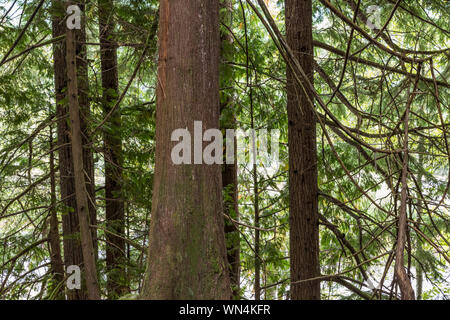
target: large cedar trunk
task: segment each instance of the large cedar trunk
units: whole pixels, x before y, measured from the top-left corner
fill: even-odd
[[[290,248],[291,270],[291,300],[320,299],[320,281],[295,282],[316,277],[320,275],[319,260],[318,200],[317,172],[316,135],[315,116],[309,105],[308,100],[301,87],[297,84],[290,70],[287,70],[288,119],[289,129],[288,137],[289,141],[289,182],[290,204]],[[287,42],[296,55],[301,65],[311,82],[313,81],[312,13],[312,7],[311,0],[286,0],[285,10]]]
[[[120,109],[116,108],[110,116],[111,109],[114,107],[118,94],[118,83],[117,52],[113,37],[114,26],[113,21],[113,16],[114,0],[98,0],[99,18],[99,28],[100,40],[103,99],[103,106],[104,116],[108,118],[104,132],[105,189],[106,201],[106,217],[107,229],[112,233],[106,233],[106,251],[107,285],[108,297],[111,299],[117,298],[129,291],[126,285],[126,277],[125,268],[126,260],[124,234],[125,230],[124,204],[121,193],[122,191],[122,152],[121,129],[121,120]]]
[[[153,195],[148,263],[142,296],[143,299],[229,299],[231,295],[224,236],[221,169],[220,165],[174,165],[171,158],[171,149],[177,144],[171,141],[171,134],[175,129],[186,128],[193,134],[194,121],[203,121],[203,129],[219,128],[219,54],[220,48],[219,25],[219,0],[163,0],[160,1],[159,56],[157,100],[156,149],[155,179]]]
[[[58,153],[61,201],[65,207],[62,214],[64,261],[65,268],[72,265],[80,266],[83,270],[83,261],[80,238],[79,237],[79,225],[75,195],[75,188],[72,151],[70,143],[70,128],[68,124],[68,107],[65,101],[67,85],[66,50],[66,45],[64,40],[55,44],[53,49],[54,63],[55,88],[56,106],[56,112],[58,119],[57,131],[58,137]],[[66,24],[64,19],[65,11],[65,2],[54,0],[52,3],[52,26],[53,38],[66,34]],[[84,163],[85,171],[89,173],[90,181],[94,181],[92,150],[86,147],[83,152],[84,158],[88,160]],[[67,298],[70,300],[82,300],[87,299],[87,294],[85,285],[79,290],[67,290]],[[80,92],[79,97],[84,109],[88,105],[87,92]],[[90,205],[90,216],[92,225],[96,223],[95,207]],[[86,187],[92,199],[94,199],[94,183],[87,183]],[[86,64],[81,58],[77,61],[82,66]],[[96,240],[95,231],[93,231],[94,246],[96,246]],[[83,116],[81,126],[86,130]],[[87,89],[87,84],[81,84],[81,88]]]

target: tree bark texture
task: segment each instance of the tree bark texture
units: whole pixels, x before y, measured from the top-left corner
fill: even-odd
[[[86,189],[85,172],[84,167],[82,134],[80,114],[80,107],[78,99],[78,90],[76,44],[75,31],[67,29],[66,34],[66,54],[67,76],[68,84],[67,93],[68,99],[71,131],[70,134],[74,173],[75,191],[80,232],[80,236],[86,282],[87,293],[90,300],[96,300],[100,299],[100,294],[97,277],[95,253],[92,233],[90,229],[89,204],[88,193]]]
[[[319,256],[318,198],[317,174],[316,127],[315,116],[309,105],[308,99],[301,87],[297,85],[292,72],[288,69],[287,74],[288,119],[289,161],[290,226],[291,292],[291,300],[320,300],[320,281],[295,282],[316,277],[320,275]],[[296,55],[301,65],[312,83],[313,79],[312,13],[312,5],[311,0],[286,0],[285,10],[286,18],[286,32],[287,42]]]
[[[161,0],[160,5],[159,55],[157,101],[156,149],[156,161],[148,259],[148,266],[142,295],[142,299],[229,299],[231,294],[224,233],[222,188],[221,165],[192,164],[176,165],[171,160],[171,150],[176,143],[171,141],[172,131],[186,127],[193,136],[194,121],[202,121],[204,129],[219,128],[219,54],[220,48],[219,25],[219,0]]]

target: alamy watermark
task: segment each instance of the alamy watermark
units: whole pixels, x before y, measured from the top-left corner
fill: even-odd
[[[79,266],[75,265],[69,265],[66,270],[66,274],[68,275],[66,283],[67,288],[70,290],[77,290],[81,289],[81,271]]]
[[[191,164],[199,165],[204,164],[210,165],[215,164],[239,164],[262,165],[273,170],[277,170],[279,166],[279,146],[280,130],[276,129],[270,130],[264,129],[258,130],[250,129],[246,130],[238,129],[229,129],[225,130],[225,138],[222,131],[218,129],[208,129],[203,132],[203,125],[202,121],[194,121],[194,131],[192,135],[187,128],[176,129],[171,133],[171,142],[179,142],[172,148],[171,155],[172,162],[176,165]],[[205,147],[205,142],[209,142]]]
[[[67,7],[66,12],[68,15],[66,22],[66,24],[67,28],[71,30],[76,29],[80,30],[81,28],[81,12],[80,8],[76,5],[71,5]]]

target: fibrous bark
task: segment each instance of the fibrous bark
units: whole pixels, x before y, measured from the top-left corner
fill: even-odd
[[[316,277],[320,275],[319,259],[318,200],[316,138],[316,124],[314,112],[310,107],[308,98],[300,86],[296,83],[292,72],[288,69],[287,73],[288,121],[289,131],[288,135],[289,143],[289,183],[290,205],[290,248],[291,270],[291,299],[298,300],[313,300],[320,299],[320,284],[319,280],[300,282],[296,282]],[[313,79],[312,13],[312,5],[311,0],[286,0],[285,10],[286,18],[286,33],[287,43],[297,56],[301,66],[312,83]]]
[[[224,236],[223,207],[221,169],[220,165],[192,164],[175,165],[171,158],[171,150],[176,143],[171,141],[172,132],[177,129],[186,128],[193,134],[194,121],[202,121],[204,129],[219,128],[219,54],[220,48],[219,25],[219,0],[161,0],[160,6],[158,86],[157,93],[156,146],[155,179],[153,193],[148,263],[142,295],[142,299],[229,299],[231,294]]]
[[[57,123],[59,178],[61,201],[64,206],[62,213],[64,259],[65,267],[76,265],[83,270],[84,266],[81,246],[79,222],[75,194],[75,187],[73,161],[70,136],[69,111],[66,97],[68,81],[66,59],[66,41],[55,43],[53,49],[55,86],[56,114],[58,119]],[[90,200],[94,200],[94,182],[93,159],[92,151],[89,146],[86,121],[89,110],[89,103],[87,89],[87,69],[86,56],[82,40],[85,38],[84,23],[82,23],[82,29],[76,31],[77,42],[76,47],[78,88],[79,104],[83,112],[80,116],[81,126],[83,133],[83,167],[88,176],[85,188],[88,192]],[[66,11],[65,7],[67,2],[55,0],[52,3],[52,33],[55,38],[66,34],[66,22],[64,18]],[[83,277],[81,290],[67,290],[67,296],[68,300],[83,300],[88,298],[85,281]],[[96,224],[96,213],[93,201],[89,201],[89,209],[90,223]],[[96,237],[96,229],[91,229],[95,249],[97,244]],[[85,9],[82,4],[80,9]]]
[[[61,202],[64,206],[62,214],[64,260],[65,267],[76,265],[82,267],[83,264],[80,239],[78,235],[79,231],[78,217],[76,213],[76,205],[73,174],[73,164],[69,133],[70,130],[67,122],[68,114],[68,109],[66,99],[67,80],[66,55],[66,46],[65,41],[54,44],[53,48],[55,92],[56,104],[56,112],[58,119],[57,127],[58,145],[59,178]],[[65,11],[64,2],[56,0],[52,1],[52,25],[53,37],[57,37],[65,34],[66,28],[64,17]],[[86,289],[84,285],[80,290],[67,290],[67,298],[70,300],[82,300],[87,298]]]
[[[80,114],[80,109],[78,93],[78,89],[76,45],[76,36],[73,30],[67,29],[66,34],[66,58],[68,86],[67,91],[70,120],[70,129],[71,147],[73,159],[73,163],[76,201],[80,232],[80,238],[86,281],[87,294],[89,299],[94,300],[100,299],[100,294],[97,277],[95,252],[92,234],[90,228],[89,205],[88,193],[86,189],[85,171],[84,167],[82,134]]]

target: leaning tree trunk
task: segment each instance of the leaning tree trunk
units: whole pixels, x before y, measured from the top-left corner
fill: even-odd
[[[113,16],[114,0],[99,0],[98,5],[101,60],[101,73],[103,93],[103,108],[104,116],[108,118],[104,131],[104,151],[105,173],[106,217],[107,229],[112,233],[106,233],[106,253],[107,285],[108,297],[113,300],[130,291],[126,285],[126,257],[124,236],[125,230],[125,224],[124,203],[122,197],[122,163],[121,117],[119,107],[112,111],[118,96],[118,84],[117,51],[113,36],[114,27]]]
[[[319,260],[318,200],[316,138],[316,125],[314,112],[310,109],[308,98],[300,86],[296,83],[292,72],[288,69],[287,74],[288,119],[289,161],[290,226],[291,291],[291,300],[320,299],[320,281],[295,282],[316,277],[320,275]],[[286,0],[285,10],[286,18],[286,32],[288,44],[296,54],[300,64],[311,82],[313,81],[312,13],[312,5],[311,0]]]
[[[79,233],[79,228],[78,217],[76,213],[76,205],[73,172],[73,165],[69,134],[70,129],[67,122],[68,114],[68,107],[66,102],[67,76],[66,62],[65,61],[66,49],[65,40],[55,44],[53,50],[55,84],[56,106],[56,112],[58,119],[57,127],[60,186],[60,192],[61,200],[65,207],[62,214],[64,260],[65,267],[76,265],[82,267],[83,261],[80,242],[75,235]],[[52,26],[54,38],[65,34],[66,30],[66,26],[64,18],[65,13],[64,2],[56,0],[52,1]],[[87,294],[84,286],[79,290],[68,290],[67,295],[68,300],[83,300],[87,298]]]
[[[148,262],[142,295],[142,299],[229,299],[231,295],[224,236],[221,169],[220,165],[192,164],[175,165],[171,158],[171,151],[175,143],[170,141],[173,130],[187,128],[192,135],[195,121],[202,121],[204,129],[219,128],[219,54],[220,48],[219,25],[219,0],[161,0],[160,7],[158,86],[157,94],[156,156]]]
[[[88,199],[88,208],[90,223],[93,225],[97,225],[97,218],[95,200],[95,180],[94,165],[93,150],[91,146],[92,142],[89,132],[88,126],[90,119],[89,83],[88,76],[87,48],[85,44],[86,42],[86,24],[84,16],[82,16],[81,25],[81,30],[74,30],[76,42],[75,48],[76,50],[77,77],[78,81],[78,100],[80,108],[80,123],[82,132],[83,156],[83,162],[85,174],[86,188]],[[97,229],[91,227],[91,231],[95,253],[95,258],[97,259],[98,252]],[[84,0],[79,0],[75,2],[80,8],[81,12],[85,13],[85,6],[88,1]]]
[[[66,29],[66,54],[67,76],[68,86],[67,91],[71,129],[70,134],[74,173],[75,191],[81,243],[88,298],[92,300],[96,300],[100,299],[100,294],[97,277],[95,252],[92,234],[90,228],[89,205],[89,196],[86,188],[85,171],[83,155],[83,147],[81,123],[79,98],[78,95],[78,76],[76,46],[77,37],[75,35],[75,31]]]
[[[416,262],[415,264],[416,268],[416,300],[422,300],[423,291],[423,287],[424,273],[423,266],[420,260],[423,255],[423,249],[420,237],[417,234],[415,238],[416,240],[415,254]],[[419,190],[422,190],[423,184],[423,171],[422,169],[424,165],[424,155],[426,151],[424,143],[424,138],[421,136],[419,139],[419,144],[418,148],[419,154],[418,158],[419,172],[417,176],[417,185]],[[417,208],[417,213],[418,219],[420,219],[423,205],[422,201],[418,199]],[[420,193],[421,192],[417,191],[417,198],[420,199]]]
[[[400,199],[400,206],[398,212],[398,218],[397,225],[398,229],[397,234],[397,241],[395,249],[395,264],[394,273],[396,282],[400,288],[402,300],[415,300],[415,294],[411,282],[410,276],[404,265],[404,252],[406,247],[406,243],[409,231],[408,220],[408,206],[409,202],[408,189],[408,183],[409,171],[408,166],[409,152],[409,126],[410,108],[416,94],[419,77],[418,75],[416,79],[413,90],[409,95],[409,96],[403,118],[404,124],[403,149],[402,158],[400,159],[402,162],[401,186]],[[420,75],[421,69],[421,65],[418,66],[417,74]],[[407,251],[410,252],[411,248]]]
[[[63,241],[64,255],[64,264],[66,268],[72,265],[76,265],[84,270],[81,243],[78,235],[80,231],[75,195],[75,187],[73,163],[73,157],[70,142],[70,128],[68,124],[69,111],[66,99],[67,79],[66,56],[66,43],[64,40],[55,44],[53,49],[54,65],[56,109],[56,114],[58,118],[57,130],[58,142],[58,150],[59,178],[61,201],[65,207],[62,213]],[[65,35],[67,29],[64,17],[66,13],[64,1],[54,0],[52,3],[52,21],[53,37],[57,37]],[[81,83],[79,87],[79,98],[84,110],[88,109],[87,88],[87,68],[85,67],[86,72],[83,72],[86,76],[79,77]],[[88,160],[84,163],[84,170],[88,173],[90,182],[94,182],[93,165],[93,158],[91,149],[84,148],[83,153],[83,157]],[[67,290],[67,298],[70,300],[84,300],[88,298],[84,279],[80,290]],[[86,59],[79,48],[77,62],[80,68],[86,65]],[[96,224],[95,208],[91,203],[89,207],[91,223]],[[92,200],[94,198],[94,183],[87,183],[86,188]],[[81,119],[81,126],[84,130],[83,137],[88,136],[86,130],[85,119],[84,115]],[[94,229],[92,233],[94,241],[94,246],[96,246],[96,234]],[[77,34],[84,34],[84,22],[81,29]],[[84,137],[83,144],[86,145],[86,140]],[[82,44],[78,44],[77,47],[81,48]]]

